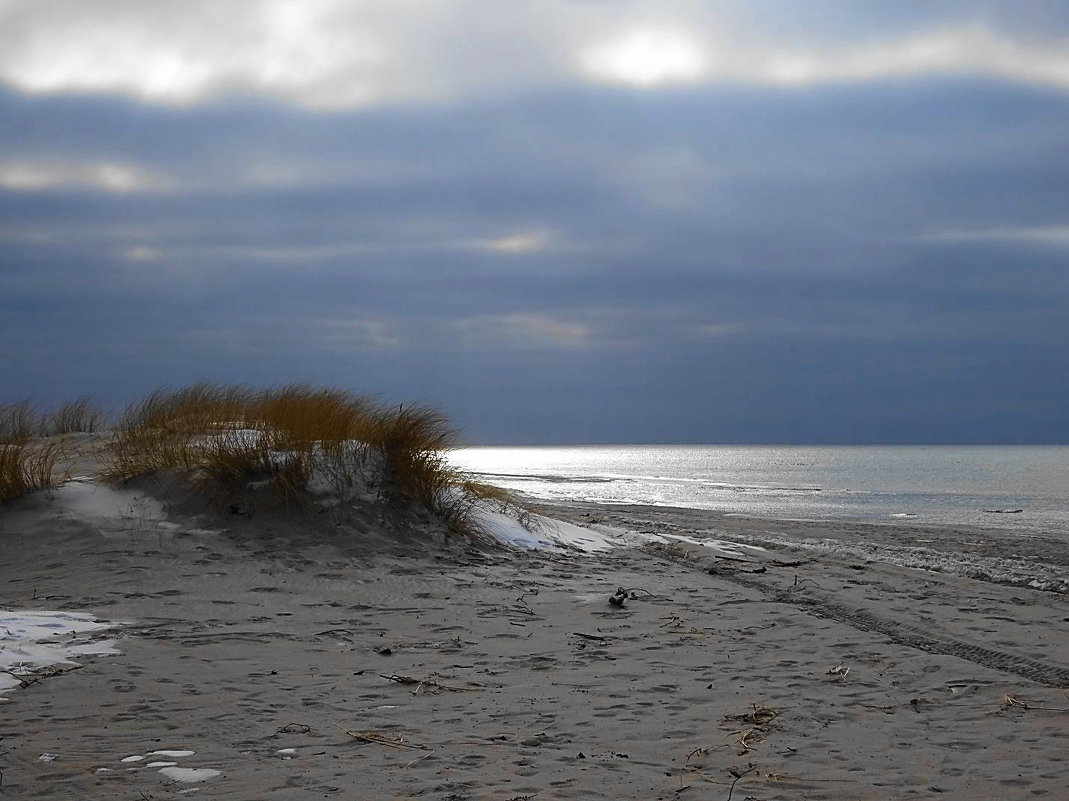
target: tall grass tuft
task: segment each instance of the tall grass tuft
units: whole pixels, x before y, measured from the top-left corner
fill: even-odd
[[[55,442],[37,443],[28,444],[24,442],[9,441],[0,443],[0,504],[6,504],[35,491],[54,488],[57,484],[55,473],[55,467],[61,452],[59,444]]]
[[[47,436],[68,434],[78,432],[93,433],[101,430],[105,423],[105,415],[99,406],[88,396],[82,396],[74,400],[63,404],[49,414],[41,421],[40,428],[41,433]]]
[[[41,425],[41,420],[32,403],[28,399],[16,402],[0,405],[0,443],[24,443],[37,434]]]
[[[103,416],[87,397],[63,405],[49,416],[42,416],[28,399],[0,406],[0,504],[8,503],[33,492],[56,487],[59,482],[55,468],[63,453],[63,446],[57,441],[34,440],[36,437],[90,430],[99,424]]]
[[[269,485],[286,501],[299,501],[327,482],[330,489],[346,501],[358,487],[374,486],[379,496],[396,508],[423,507],[458,532],[473,532],[471,509],[480,498],[445,461],[445,452],[456,443],[456,433],[442,414],[425,406],[388,408],[341,390],[297,384],[257,391],[245,387],[199,384],[179,390],[158,390],[125,411],[103,475],[114,482],[156,472],[181,472],[195,482],[226,492],[253,485]]]

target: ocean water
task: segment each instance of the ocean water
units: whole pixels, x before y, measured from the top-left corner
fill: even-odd
[[[946,526],[971,526],[1053,536],[1069,543],[1069,446],[529,446],[521,447],[472,447],[453,452],[451,462],[485,481],[541,499],[676,506],[779,519],[831,519]]]

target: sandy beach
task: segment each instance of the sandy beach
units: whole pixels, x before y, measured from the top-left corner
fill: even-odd
[[[286,516],[226,516],[174,502],[150,483],[116,490],[84,479],[0,510],[0,607],[87,613],[115,626],[76,636],[82,644],[111,640],[115,652],[84,655],[7,691],[0,703],[0,798],[425,799],[984,799],[1064,798],[1069,780],[1069,598],[1064,594],[905,568],[853,556],[769,542],[810,537],[925,539],[921,528],[756,520],[668,508],[572,506],[541,510],[592,528],[617,547],[592,553],[480,547],[419,527],[390,531],[368,524],[359,531],[302,526]],[[1032,542],[1054,565],[1067,563],[1064,544]],[[720,541],[713,549],[664,534]]]

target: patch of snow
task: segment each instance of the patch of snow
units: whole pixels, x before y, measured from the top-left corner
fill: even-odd
[[[113,487],[92,481],[72,480],[55,489],[55,504],[63,511],[77,518],[91,522],[102,521],[128,520],[143,524],[148,522],[157,523],[164,521],[166,517],[161,502],[141,491]]]
[[[606,551],[615,547],[640,547],[652,544],[667,544],[673,542],[682,542],[711,549],[719,555],[735,558],[746,558],[754,551],[765,551],[761,546],[741,543],[709,537],[695,537],[664,533],[644,533],[597,523],[583,526],[538,515],[530,515],[523,522],[513,513],[498,510],[484,505],[475,509],[476,522],[481,528],[503,544],[520,549],[577,550],[587,553]]]
[[[91,641],[77,638],[77,634],[113,628],[120,624],[96,619],[93,615],[72,612],[0,609],[0,672],[0,693],[19,686],[18,676],[55,665],[75,664],[69,657],[90,654],[119,654],[111,640]]]
[[[474,514],[476,524],[500,542],[511,547],[530,550],[541,549],[558,551],[567,550],[578,550],[586,553],[609,550],[614,546],[604,534],[574,524],[533,514],[524,523],[513,514],[484,506],[476,507]]]
[[[662,537],[668,540],[672,540],[700,546],[714,550],[718,555],[744,559],[748,556],[742,549],[754,551],[766,551],[761,546],[748,545],[712,538],[697,538],[671,534],[663,534]]]
[[[175,781],[185,783],[192,783],[201,782],[221,775],[221,771],[213,769],[201,769],[174,767],[166,767],[159,770],[162,775]]]

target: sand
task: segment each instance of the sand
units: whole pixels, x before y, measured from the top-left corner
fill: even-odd
[[[0,798],[437,799],[969,799],[1066,798],[1069,785],[1069,598],[1064,594],[895,566],[844,553],[787,547],[715,549],[673,540],[588,553],[477,548],[432,535],[424,525],[400,532],[305,530],[286,517],[227,518],[168,507],[143,489],[117,493],[84,480],[0,511],[0,607],[9,610],[65,610],[91,614],[120,626],[78,636],[112,641],[118,653],[74,656],[73,669],[6,692],[0,707]],[[596,525],[606,537],[626,530],[686,534],[714,531],[726,542],[752,544],[770,535],[925,539],[925,530],[749,520],[672,509],[557,508],[553,515]]]

